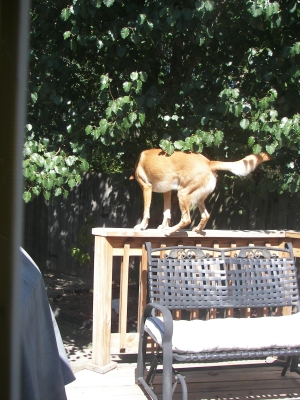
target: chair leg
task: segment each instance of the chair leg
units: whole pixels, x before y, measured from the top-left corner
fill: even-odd
[[[284,367],[281,373],[281,376],[285,376],[287,370],[291,363],[292,357],[293,356],[288,356],[286,361],[284,365]]]
[[[146,347],[147,335],[144,331],[142,332],[141,330],[140,335],[139,343],[138,356],[137,362],[136,377],[136,382],[138,379],[139,378],[144,376],[145,367]]]
[[[175,383],[173,385],[172,395],[173,395],[177,385],[177,381],[179,381],[181,385],[182,389],[182,400],[188,400],[188,396],[187,387],[185,379],[185,377],[181,375],[178,371],[174,370],[175,379],[176,379]]]
[[[295,372],[300,375],[300,371],[298,367],[299,361],[299,356],[293,356],[291,362],[290,370],[291,372]]]
[[[300,371],[298,367],[299,360],[299,356],[288,356],[281,374],[281,376],[285,376],[286,372],[290,365],[290,372],[295,372],[300,375]]]
[[[149,370],[147,376],[145,380],[148,385],[151,386],[152,386],[153,382],[156,372],[158,364],[158,356],[154,356],[154,357]]]
[[[163,400],[172,400],[172,360],[173,362],[172,346],[170,342],[163,344]]]
[[[150,396],[154,400],[158,400],[152,389],[152,383],[156,371],[157,363],[157,356],[153,361],[149,372],[145,381],[144,376],[146,365],[145,367],[146,352],[147,340],[148,334],[144,330],[144,321],[142,321],[140,331],[139,344],[137,364],[136,373],[136,382],[142,385],[145,390]]]
[[[150,369],[147,375],[146,380],[144,379],[145,365],[145,353],[143,358],[143,356],[139,354],[136,373],[136,381],[141,385],[142,385],[145,390],[150,396],[153,400],[158,400],[157,396],[154,393],[152,389],[152,384],[157,367],[158,361],[157,363],[157,358],[156,356],[152,362]]]

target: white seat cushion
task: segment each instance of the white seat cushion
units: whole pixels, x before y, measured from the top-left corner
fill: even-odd
[[[300,312],[289,316],[278,316],[255,318],[222,318],[207,320],[206,321],[200,320],[184,321],[186,320],[173,321],[173,332],[172,345],[173,351],[181,353],[194,353],[224,351],[235,350],[256,350],[268,348],[291,348],[300,347]],[[161,317],[149,317],[145,322],[145,331],[161,346],[164,330],[164,323]]]

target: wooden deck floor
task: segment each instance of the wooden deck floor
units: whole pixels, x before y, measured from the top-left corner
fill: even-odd
[[[257,400],[300,399],[300,376],[294,373],[287,372],[286,377],[281,377],[281,367],[276,363],[268,364],[264,362],[252,364],[247,363],[213,364],[202,366],[197,370],[187,367],[184,372],[188,386],[189,400],[238,400]],[[76,373],[76,381],[66,386],[67,400],[104,400],[108,399],[141,400],[149,399],[140,387],[135,384],[135,363],[124,363],[120,362],[115,369],[103,375],[84,368]],[[161,374],[158,374],[155,390],[161,395]],[[181,399],[180,388],[178,388],[174,400]]]

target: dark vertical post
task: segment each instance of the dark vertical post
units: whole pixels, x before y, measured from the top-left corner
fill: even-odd
[[[0,255],[1,259],[0,266],[0,358],[1,362],[0,373],[0,399],[18,400],[19,396],[20,370],[19,322],[20,308],[20,253],[19,248],[22,238],[22,169],[22,152],[24,137],[27,75],[29,0],[0,0]]]

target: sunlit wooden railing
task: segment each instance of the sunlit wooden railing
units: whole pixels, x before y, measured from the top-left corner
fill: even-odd
[[[91,231],[95,238],[94,265],[94,288],[93,323],[93,357],[92,361],[94,368],[103,373],[115,366],[111,361],[111,354],[124,353],[137,353],[138,333],[128,333],[126,329],[127,325],[128,281],[130,260],[130,256],[140,256],[138,312],[138,321],[140,321],[142,311],[146,303],[147,263],[144,243],[148,241],[152,242],[153,247],[162,247],[176,245],[196,245],[219,248],[255,245],[256,246],[283,246],[287,242],[292,242],[294,249],[294,257],[300,257],[300,232],[290,231],[252,231],[206,230],[201,234],[197,234],[191,231],[180,231],[170,236],[165,236],[162,231],[156,230],[136,231],[132,229],[114,228],[95,228]],[[118,333],[111,333],[112,272],[113,257],[121,257],[120,273],[119,318]],[[213,318],[216,310],[210,310],[206,318]],[[246,309],[245,314],[251,311]]]

